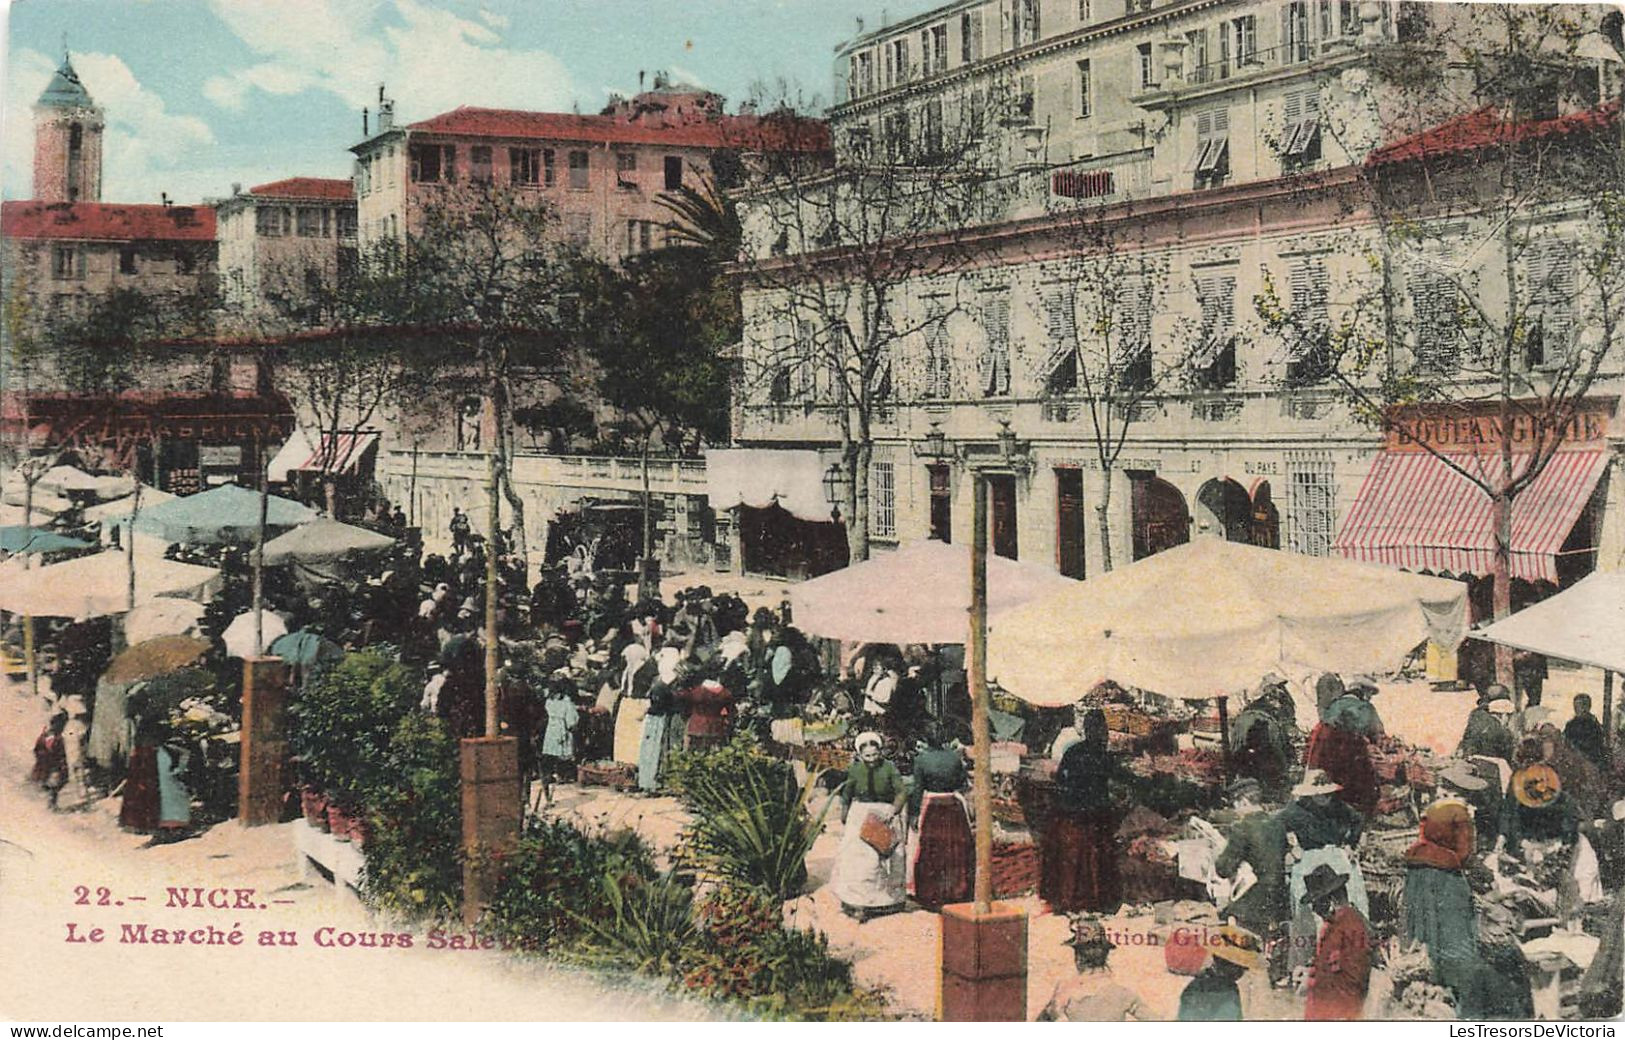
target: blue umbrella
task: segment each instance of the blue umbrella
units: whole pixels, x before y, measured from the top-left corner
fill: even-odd
[[[174,499],[140,512],[134,522],[136,531],[156,536],[170,542],[214,544],[247,542],[253,538],[259,522],[259,493],[228,483],[194,495]],[[317,512],[297,502],[276,496],[268,496],[266,526],[273,531],[287,530],[317,518]]]
[[[302,630],[281,636],[270,644],[268,651],[270,655],[280,658],[288,664],[303,667],[318,663],[335,662],[344,658],[344,650],[336,644],[310,631]]]
[[[91,548],[90,543],[41,528],[20,526],[0,527],[0,550],[9,554],[39,554],[59,551]]]

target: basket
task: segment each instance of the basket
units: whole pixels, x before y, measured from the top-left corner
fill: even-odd
[[[637,786],[637,767],[632,764],[608,761],[582,763],[578,768],[578,782],[584,786],[603,786],[621,790],[628,790]]]

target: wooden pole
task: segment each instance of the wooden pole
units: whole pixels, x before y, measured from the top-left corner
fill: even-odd
[[[133,611],[136,606],[136,576],[134,546],[135,534],[135,524],[139,516],[141,501],[141,481],[137,475],[129,524],[127,531],[125,548],[127,567],[127,611]]]
[[[1229,728],[1228,695],[1218,695],[1216,699],[1219,720],[1222,772],[1224,782],[1227,786],[1231,779],[1231,755],[1229,739]]]
[[[268,515],[268,473],[263,448],[263,434],[256,433],[255,448],[259,482],[258,520],[256,529],[253,562],[253,599],[254,653],[256,658],[264,655],[263,628],[263,610],[264,588],[263,580],[265,535]]]
[[[988,506],[986,477],[979,473],[972,473],[973,523],[971,550],[971,587],[970,628],[967,646],[967,665],[972,698],[973,762],[973,805],[976,818],[974,904],[976,914],[989,914],[992,908],[992,800],[990,706],[986,679]]]
[[[488,455],[488,522],[487,526],[485,612],[484,624],[485,638],[485,737],[499,737],[500,651],[498,639],[498,542],[500,527],[500,477],[496,433],[498,419],[496,389],[492,387],[485,402],[487,433],[491,437]]]
[[[1607,747],[1611,749],[1615,743],[1613,712],[1613,684],[1614,675],[1612,671],[1604,670],[1603,679],[1603,693],[1602,722],[1605,732],[1605,742]]]

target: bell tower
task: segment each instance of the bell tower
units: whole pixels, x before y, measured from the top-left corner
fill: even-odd
[[[63,62],[34,106],[35,146],[33,173],[33,195],[35,199],[52,202],[96,202],[101,200],[104,116],[83,85],[65,52]]]

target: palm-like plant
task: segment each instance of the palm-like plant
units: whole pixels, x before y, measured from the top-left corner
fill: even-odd
[[[821,830],[830,802],[815,815],[809,811],[820,773],[813,772],[798,789],[788,768],[781,762],[747,759],[741,767],[726,774],[694,773],[688,777],[683,795],[695,812],[687,834],[687,856],[696,868],[724,880],[759,888],[782,900],[794,897],[806,882],[806,857]]]
[[[586,934],[586,958],[653,974],[664,974],[675,969],[683,956],[700,938],[692,911],[692,890],[667,873],[650,880],[605,875],[601,882],[608,913],[591,916],[570,912]]]
[[[696,188],[686,184],[658,197],[657,201],[673,215],[666,225],[668,246],[685,247],[702,250],[713,255],[720,262],[729,262],[737,259],[742,242],[742,227],[735,205],[710,179],[703,179]]]

